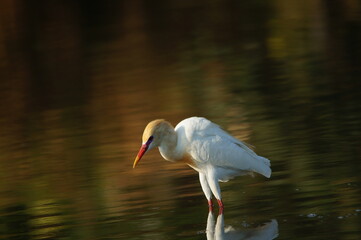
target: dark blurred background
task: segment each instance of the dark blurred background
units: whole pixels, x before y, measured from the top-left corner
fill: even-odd
[[[36,1],[0,0],[0,239],[205,239],[204,233],[207,211],[196,173],[185,166],[164,162],[156,151],[150,153],[135,172],[131,168],[146,123],[156,118],[166,118],[174,124],[187,117],[195,115],[209,118],[228,130],[231,134],[256,146],[257,152],[271,159],[273,171],[272,180],[240,178],[222,186],[226,203],[225,221],[242,227],[253,226],[270,219],[278,219],[280,239],[359,239],[361,235],[361,163],[361,0],[274,0],[270,1],[208,0],[114,0],[90,1],[42,0]]]

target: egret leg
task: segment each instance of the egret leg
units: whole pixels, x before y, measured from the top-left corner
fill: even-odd
[[[213,205],[212,200],[208,200],[209,213],[210,212],[214,211],[213,210]]]
[[[207,174],[207,181],[211,190],[213,194],[216,198],[217,199],[221,200],[221,193],[218,181],[218,178],[214,168],[209,168]]]
[[[209,168],[207,172],[207,180],[209,184],[209,188],[210,187],[213,194],[216,198],[218,203],[219,209],[219,214],[223,214],[224,205],[223,204],[221,194],[221,190],[219,186],[217,174],[216,169],[213,168]]]
[[[219,206],[219,214],[222,214],[223,212],[224,207],[223,203],[221,199],[221,193],[218,181],[218,176],[217,178],[216,170],[213,168],[209,168],[207,174],[207,181],[209,184],[209,186],[213,194],[216,198]]]
[[[209,208],[209,211],[212,211],[213,209],[212,201],[211,199],[212,193],[210,188],[205,174],[201,173],[199,173],[199,178],[201,185],[203,191],[207,199]]]
[[[217,200],[219,207],[219,215],[223,214],[224,208],[224,207],[223,203],[221,199],[217,199]]]

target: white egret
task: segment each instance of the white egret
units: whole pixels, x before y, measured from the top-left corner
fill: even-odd
[[[223,211],[223,206],[219,184],[218,182],[225,182],[237,176],[249,174],[258,173],[268,178],[271,176],[270,161],[263,157],[259,156],[244,143],[228,134],[217,125],[206,119],[201,117],[192,117],[183,120],[174,128],[170,123],[162,119],[158,119],[150,122],[146,127],[143,133],[142,141],[142,145],[134,161],[133,169],[145,153],[153,148],[158,147],[159,151],[163,158],[169,161],[183,161],[198,172],[202,189],[208,201],[208,202],[211,211],[212,207],[212,192],[217,200],[220,211]]]

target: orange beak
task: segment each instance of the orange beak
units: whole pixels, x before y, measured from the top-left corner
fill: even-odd
[[[135,167],[140,160],[147,150],[149,146],[150,145],[144,144],[143,144],[140,149],[137,155],[133,164],[133,168],[135,168]]]

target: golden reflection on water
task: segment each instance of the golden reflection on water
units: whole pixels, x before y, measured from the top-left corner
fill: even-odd
[[[355,2],[322,4],[318,1],[307,1],[301,8],[288,1],[246,3],[230,1],[216,1],[204,7],[202,3],[176,2],[151,5],[142,1],[128,1],[110,4],[45,2],[40,5],[6,1],[0,4],[0,15],[7,24],[0,27],[0,232],[0,238],[57,238],[96,239],[108,237],[135,239],[139,236],[170,239],[183,234],[191,239],[204,239],[205,235],[195,234],[205,229],[207,206],[195,172],[184,165],[165,162],[155,150],[146,155],[137,169],[132,170],[132,163],[141,143],[141,134],[146,124],[156,118],[165,118],[175,125],[184,118],[195,115],[207,117],[223,127],[233,135],[255,146],[257,152],[271,159],[273,171],[272,179],[238,178],[221,186],[225,199],[227,220],[234,223],[240,217],[248,222],[262,222],[276,218],[280,226],[280,236],[311,238],[306,232],[312,231],[317,239],[333,237],[346,239],[360,236],[360,132],[360,77],[359,16],[354,12],[361,7]]]

